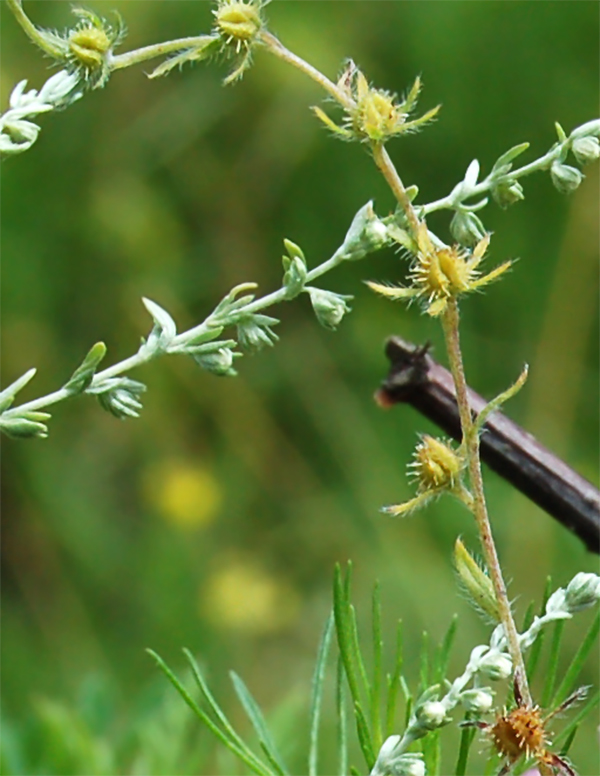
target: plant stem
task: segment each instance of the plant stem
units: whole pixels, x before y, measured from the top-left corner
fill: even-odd
[[[352,108],[354,103],[345,92],[314,67],[300,57],[289,50],[271,33],[265,30],[260,33],[259,40],[270,52],[279,58],[295,67],[307,75],[324,89],[338,102],[345,108]]]
[[[371,145],[374,159],[378,167],[384,176],[394,195],[405,213],[413,234],[416,240],[418,232],[419,220],[412,204],[407,194],[403,183],[392,161],[382,143],[374,142]]]
[[[148,60],[157,57],[192,48],[204,44],[209,36],[205,35],[199,35],[150,45],[121,54],[112,56],[110,63],[111,71],[122,69]]]
[[[51,34],[42,34],[25,13],[22,7],[21,0],[6,0],[16,20],[30,39],[45,53],[53,58],[62,58],[65,52],[58,44],[53,45]]]
[[[481,469],[479,450],[479,441],[469,404],[459,336],[459,314],[456,299],[451,299],[442,317],[445,342],[455,386],[468,465],[471,488],[473,495],[473,512],[479,532],[485,559],[495,591],[500,615],[513,665],[515,680],[526,706],[531,707],[533,703],[527,680],[526,670],[519,642],[519,635],[513,618],[487,511]]]

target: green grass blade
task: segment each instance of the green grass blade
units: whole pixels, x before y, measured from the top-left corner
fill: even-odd
[[[396,649],[394,659],[394,669],[392,674],[388,678],[387,700],[386,707],[386,718],[385,737],[391,736],[394,727],[397,699],[399,690],[403,663],[403,643],[402,622],[400,619],[397,624],[396,643]]]
[[[262,751],[273,769],[273,772],[278,776],[286,776],[286,772],[281,768],[280,764],[276,761],[271,753],[269,748],[262,739],[259,742]]]
[[[338,750],[339,776],[346,776],[348,769],[348,750],[347,727],[346,705],[344,689],[344,671],[341,659],[338,659],[337,666],[336,706],[338,723]]]
[[[440,735],[440,730],[435,730],[428,733],[422,740],[422,750],[426,767],[426,773],[430,776],[437,776],[440,771],[441,752]]]
[[[355,702],[354,707],[356,725],[359,742],[369,771],[373,768],[376,758],[366,718],[360,704]]]
[[[560,655],[560,647],[565,624],[563,620],[556,623],[553,631],[545,684],[542,697],[542,707],[549,708],[551,698],[554,690]]]
[[[573,728],[568,735],[564,744],[561,748],[560,753],[563,757],[567,755],[572,745],[580,725],[576,724]]]
[[[352,648],[358,666],[359,674],[365,694],[366,698],[369,698],[371,694],[371,688],[360,647],[355,607],[348,602],[348,609],[351,628]]]
[[[383,643],[381,621],[381,590],[378,580],[374,586],[372,602],[372,638],[373,660],[373,672],[371,686],[371,722],[372,734],[375,748],[378,752],[382,744],[381,705],[382,659]]]
[[[465,776],[471,747],[476,735],[476,728],[472,727],[463,727],[461,730],[461,736],[458,756],[455,768],[455,776]]]
[[[252,695],[243,681],[235,672],[231,671],[230,674],[234,687],[236,693],[257,734],[262,747],[269,755],[269,760],[271,764],[276,766],[277,772],[283,776],[287,775],[287,771],[269,731],[261,710]]]
[[[400,684],[403,694],[405,702],[405,728],[409,723],[410,718],[412,711],[413,701],[413,697],[410,691],[407,683],[404,677],[401,674],[400,680]]]
[[[536,672],[545,639],[545,630],[542,629],[530,649],[526,665],[529,683],[531,683]],[[543,597],[539,611],[540,616],[544,614],[547,601],[551,593],[552,582],[550,575],[547,578]],[[530,626],[533,620],[533,614],[534,606],[533,603],[528,608],[524,621],[522,631],[526,631]]]
[[[569,740],[572,731],[576,729],[587,716],[598,704],[600,700],[600,691],[597,690],[587,701],[566,727],[556,736],[555,745],[560,745]]]
[[[353,704],[360,701],[360,695],[358,679],[355,666],[355,657],[353,650],[352,630],[348,612],[347,599],[349,571],[346,580],[342,580],[340,565],[336,564],[334,575],[334,615],[337,640],[347,679]]]
[[[429,677],[429,672],[430,668],[429,661],[429,634],[425,630],[422,635],[422,640],[420,658],[420,683],[419,694],[425,691],[430,686]]]
[[[442,683],[446,676],[450,654],[457,630],[457,615],[454,615],[441,644],[439,650],[435,663],[434,670],[433,683],[438,684]]]
[[[316,776],[317,772],[319,726],[327,659],[330,649],[334,625],[333,612],[328,616],[319,647],[315,669],[312,681],[311,703],[309,716],[310,724],[310,740],[308,764],[308,776]]]
[[[259,776],[271,776],[271,772],[264,765],[244,744],[240,745],[221,730],[195,702],[185,687],[157,653],[150,649],[146,649],[147,653],[153,658],[159,667],[189,707],[200,720],[213,734],[219,741],[240,759],[255,773]]]
[[[565,700],[569,693],[574,687],[578,676],[597,638],[600,628],[600,610],[592,622],[588,631],[574,657],[559,687],[553,696],[551,706],[553,707]]]
[[[241,748],[246,748],[256,759],[256,756],[247,746],[243,740],[235,730],[222,710],[211,692],[193,655],[189,650],[184,648],[183,652],[191,668],[193,676],[203,697],[211,710],[223,727],[231,739]]]
[[[521,632],[528,630],[530,626],[533,621],[535,607],[535,603],[531,602],[528,606],[524,616],[521,628]]]

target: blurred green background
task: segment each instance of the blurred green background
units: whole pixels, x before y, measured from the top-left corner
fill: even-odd
[[[382,579],[387,634],[398,617],[405,619],[408,675],[414,675],[422,630],[439,640],[456,611],[461,621],[450,674],[462,671],[471,647],[487,639],[488,630],[456,592],[449,556],[457,534],[475,549],[475,531],[463,509],[446,499],[402,522],[379,515],[378,507],[410,497],[404,471],[420,430],[434,430],[409,407],[379,410],[371,396],[388,369],[382,344],[392,332],[419,343],[430,339],[444,360],[436,322],[371,294],[360,282],[366,278],[401,281],[407,267],[391,249],[340,268],[323,279],[323,287],[355,296],[354,310],[334,333],[319,328],[306,297],[275,309],[281,340],[274,349],[239,360],[236,379],[215,378],[185,358],[163,359],[130,375],[149,384],[140,420],[120,423],[87,398],[55,406],[48,441],[3,441],[2,645],[5,773],[79,773],[76,751],[87,752],[88,773],[234,773],[237,766],[218,757],[143,650],[151,646],[176,668],[182,666],[182,645],[199,655],[225,708],[234,708],[226,670],[234,667],[274,719],[299,773],[306,739],[294,716],[305,707],[318,637],[328,610],[333,563],[353,559],[359,620],[367,618],[372,582]],[[283,237],[301,244],[311,267],[328,257],[340,243],[356,210],[372,197],[381,216],[395,205],[364,148],[332,139],[307,109],[323,97],[314,83],[261,51],[241,84],[221,87],[228,65],[211,62],[150,82],[140,67],[117,73],[108,84],[62,113],[39,117],[43,132],[32,150],[2,165],[2,379],[4,386],[34,365],[39,374],[21,398],[33,398],[61,386],[94,341],[106,341],[109,364],[133,353],[151,325],[139,297],[148,296],[170,311],[182,331],[202,319],[234,284],[255,280],[264,294],[280,285]],[[392,143],[389,150],[406,184],[419,183],[421,202],[445,196],[477,157],[485,176],[500,153],[524,139],[532,143],[525,162],[551,147],[556,119],[567,130],[598,115],[599,6],[596,2],[273,2],[267,10],[271,28],[288,46],[333,78],[350,55],[377,86],[402,93],[420,73],[425,85],[419,108],[443,104],[440,120],[420,134]],[[572,197],[561,196],[542,173],[524,181],[526,200],[505,212],[492,205],[482,215],[493,237],[489,263],[520,257],[510,275],[463,305],[463,342],[469,382],[489,398],[507,386],[528,361],[532,377],[507,412],[597,485],[598,475],[598,165]],[[530,599],[539,599],[549,573],[558,585],[598,564],[576,538],[488,471],[487,486],[500,552],[520,617]],[[212,20],[209,2],[108,2],[89,4],[103,15],[117,8],[130,30],[122,50],[208,31]],[[19,79],[38,89],[48,75],[48,65],[2,6],[2,107]],[[596,723],[589,719],[572,752],[582,774],[598,773]],[[25,2],[35,23],[60,30],[72,22],[67,2]],[[572,655],[592,618],[588,611],[566,627],[565,661]],[[430,220],[441,237],[448,237],[446,212]],[[598,670],[592,663],[582,681],[597,684]]]

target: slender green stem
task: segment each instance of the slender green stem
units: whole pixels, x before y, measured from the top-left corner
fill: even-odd
[[[27,35],[40,49],[53,58],[63,58],[65,51],[57,44],[52,43],[52,36],[50,33],[42,34],[25,13],[22,7],[21,0],[6,0],[17,21]]]
[[[490,174],[482,181],[469,190],[466,196],[458,197],[453,193],[432,202],[420,206],[424,215],[444,209],[453,209],[464,199],[471,199],[486,193],[491,190],[493,186],[503,179],[517,180],[535,172],[546,170],[550,168],[554,160],[558,159],[564,151],[564,147],[572,142],[570,137],[562,143],[558,143],[543,156],[525,165],[502,176]]]
[[[456,299],[451,299],[442,318],[445,341],[456,391],[464,442],[467,455],[470,481],[473,498],[473,512],[479,531],[484,555],[497,598],[499,612],[507,641],[508,650],[512,660],[516,682],[524,702],[528,707],[533,705],[531,694],[528,685],[525,666],[519,642],[519,635],[512,614],[504,580],[491,529],[485,498],[479,451],[479,440],[469,404],[459,336],[459,314]]]
[[[199,45],[204,44],[209,36],[203,35],[183,38],[150,45],[121,54],[112,56],[109,64],[112,71],[126,68],[153,58],[170,54],[179,51],[193,48]]]
[[[279,58],[295,67],[307,75],[324,89],[338,102],[345,108],[352,108],[354,104],[353,100],[341,89],[313,66],[289,50],[271,33],[265,30],[260,33],[259,40],[270,52]]]
[[[406,189],[396,169],[383,144],[374,141],[371,146],[374,159],[378,167],[384,176],[394,195],[405,213],[415,239],[418,232],[419,220],[415,210],[406,192]]]

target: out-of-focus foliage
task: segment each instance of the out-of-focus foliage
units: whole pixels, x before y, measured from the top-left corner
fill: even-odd
[[[4,772],[26,773],[27,764],[10,757],[10,741],[48,741],[38,772],[69,773],[66,755],[52,748],[93,682],[111,690],[100,721],[73,723],[74,746],[92,747],[95,772],[234,772],[193,737],[183,710],[158,697],[156,669],[143,651],[149,645],[173,665],[185,644],[209,666],[212,684],[227,698],[226,669],[235,668],[267,710],[284,697],[275,726],[285,734],[292,711],[306,701],[315,649],[330,602],[329,579],[334,561],[355,560],[357,610],[379,576],[387,612],[405,619],[406,674],[425,626],[439,640],[455,611],[461,616],[453,658],[458,669],[484,630],[456,593],[449,559],[457,532],[474,541],[475,530],[459,506],[444,500],[414,518],[396,522],[378,513],[379,506],[408,498],[404,474],[418,431],[432,428],[408,407],[383,413],[370,398],[387,368],[381,347],[387,334],[442,344],[434,321],[375,297],[360,282],[366,278],[402,280],[407,267],[389,250],[328,275],[327,288],[357,297],[337,333],[319,328],[306,298],[282,306],[277,347],[236,362],[240,377],[219,379],[196,369],[189,359],[163,359],[134,375],[150,386],[138,421],[119,422],[86,398],[57,406],[47,441],[4,441],[2,461],[3,702],[9,736],[4,735]],[[107,86],[63,112],[40,118],[43,129],[35,148],[2,166],[2,384],[35,366],[40,370],[22,397],[34,397],[62,385],[94,341],[108,343],[107,363],[133,353],[148,325],[141,295],[163,304],[183,327],[202,319],[234,284],[256,280],[265,291],[279,286],[282,238],[300,243],[312,267],[338,247],[355,211],[372,196],[382,216],[395,205],[364,149],[333,140],[308,109],[323,98],[316,86],[282,63],[259,53],[241,83],[223,89],[226,66],[205,63],[150,83],[140,67],[115,74]],[[401,92],[421,73],[426,105],[444,104],[438,121],[420,134],[392,142],[389,150],[407,184],[417,183],[425,201],[447,194],[475,156],[485,170],[502,151],[526,139],[536,155],[553,143],[555,119],[567,130],[598,115],[598,6],[593,3],[447,3],[273,3],[266,8],[274,33],[333,78],[349,55],[379,87]],[[560,196],[544,174],[524,181],[526,200],[505,211],[490,206],[484,213],[494,261],[520,257],[509,276],[463,305],[465,357],[470,384],[486,396],[496,395],[530,362],[530,380],[506,411],[590,479],[598,478],[597,166],[571,198]],[[504,567],[520,602],[538,599],[547,573],[559,584],[595,564],[575,538],[489,472],[487,489]],[[197,2],[115,2],[95,2],[98,11],[120,10],[130,30],[125,48],[209,30],[210,5]],[[2,107],[19,79],[38,87],[48,76],[47,65],[2,8]],[[191,738],[185,756],[161,763],[153,748],[171,724]],[[51,28],[71,23],[67,2],[26,3],[34,21]],[[591,720],[571,749],[582,773],[593,773],[598,758]],[[148,710],[145,744],[117,745]],[[590,619],[583,616],[565,634],[565,654],[573,653]],[[440,236],[447,235],[448,219],[443,213],[430,221]],[[598,684],[592,665],[582,681]]]

